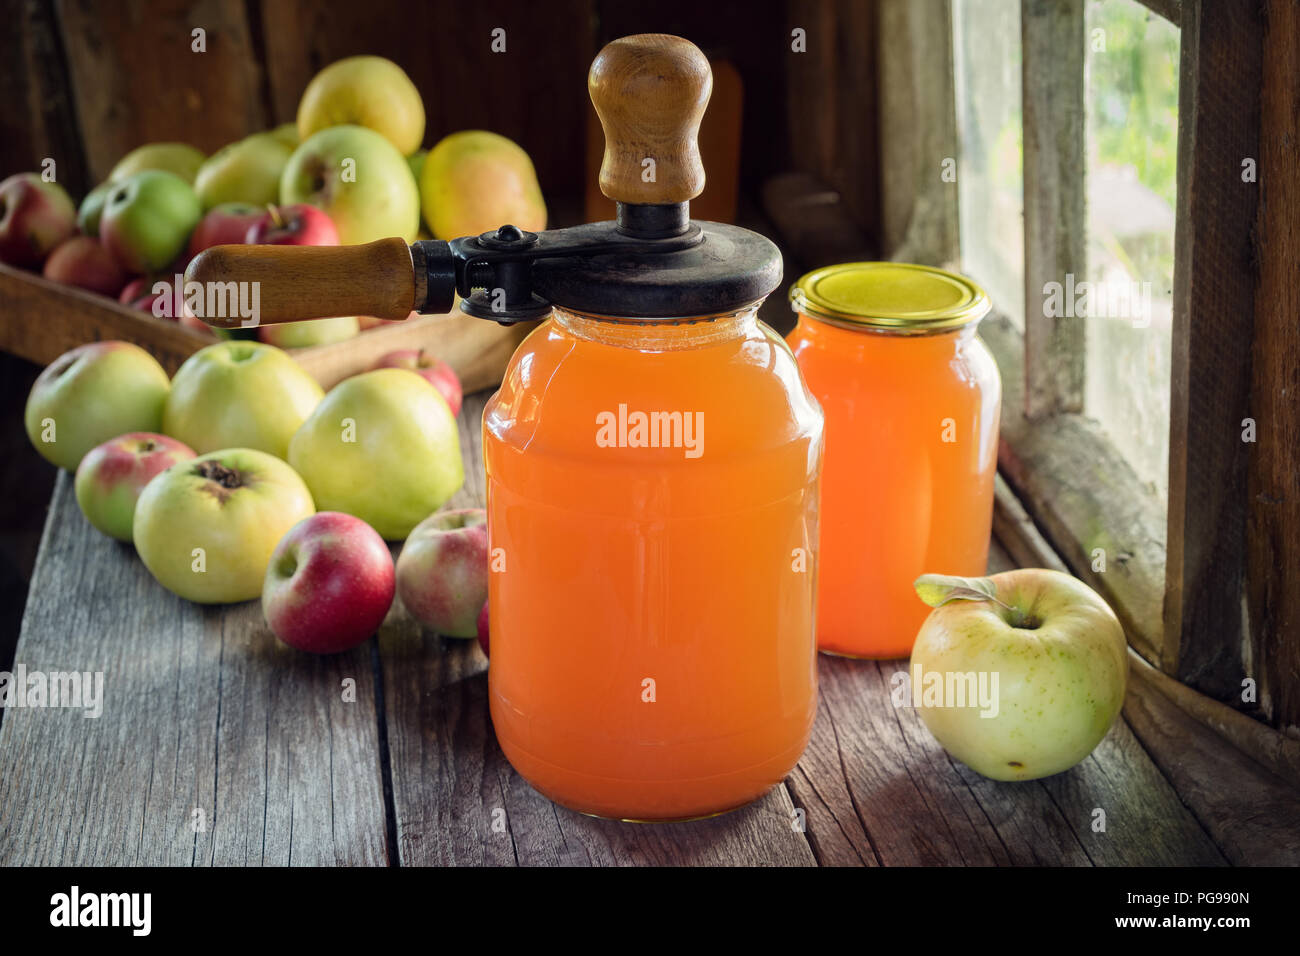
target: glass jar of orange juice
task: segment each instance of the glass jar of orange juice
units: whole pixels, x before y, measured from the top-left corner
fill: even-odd
[[[804,275],[791,289],[791,301],[800,318],[788,337],[803,373],[825,414],[826,448],[823,478],[818,643],[822,651],[852,657],[893,658],[909,656],[917,632],[930,609],[916,597],[912,583],[920,574],[984,575],[991,528],[1001,393],[1000,377],[993,357],[976,334],[977,323],[991,308],[986,292],[968,278],[932,267],[884,262],[836,264]]]
[[[785,341],[756,318],[754,305],[685,322],[629,322],[558,308],[519,347],[483,419],[487,502],[492,553],[490,707],[497,738],[512,765],[540,792],[566,807],[604,817],[647,821],[701,817],[744,805],[780,782],[795,764],[808,741],[816,710],[815,617],[818,479],[823,421]]]

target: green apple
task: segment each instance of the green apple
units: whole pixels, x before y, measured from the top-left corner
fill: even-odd
[[[107,178],[107,182],[117,182],[128,178],[136,173],[147,170],[156,170],[173,173],[192,185],[198,170],[205,159],[204,153],[187,144],[174,142],[147,144],[132,150],[117,163]]]
[[[124,341],[103,341],[77,347],[59,357],[44,370],[33,385],[26,404],[24,422],[29,439],[40,454],[58,467],[75,472],[86,452],[126,432],[158,432],[169,387],[167,374],[155,359],[141,347]]]
[[[105,182],[91,190],[82,201],[77,214],[77,227],[84,235],[98,238],[100,222],[105,204],[114,187],[113,182]]]
[[[296,149],[284,170],[280,186],[280,204],[310,203],[326,212],[336,226],[341,244],[356,244],[396,236],[413,243],[418,233],[420,214],[420,194],[405,157],[387,139],[372,130],[354,124],[327,128],[310,136]]]
[[[303,140],[326,128],[348,124],[370,128],[386,138],[405,157],[420,148],[425,129],[425,112],[419,92],[407,75],[398,65],[382,57],[361,55],[339,60],[322,69],[309,83],[299,104],[297,123],[299,138]]]
[[[412,371],[391,368],[372,371],[348,378],[333,388],[290,441],[288,462],[302,475],[321,510],[341,511],[363,519],[388,540],[402,540],[426,517],[443,505],[463,484],[464,475],[456,424],[445,401],[431,383]]]
[[[169,172],[145,170],[115,184],[106,201],[99,225],[100,238],[121,265],[130,272],[141,274],[156,272],[170,265],[185,249],[189,238],[202,217],[203,210],[192,187],[181,178]]]
[[[254,134],[220,149],[208,159],[198,171],[195,181],[195,188],[206,211],[222,203],[249,203],[260,207],[276,203],[279,193],[280,177],[294,149],[272,131]]]
[[[300,141],[296,123],[290,122],[279,125],[268,132],[287,146],[291,151],[299,145]]]
[[[259,598],[270,559],[279,540],[294,524],[316,512],[310,493],[300,477],[283,461],[256,449],[238,448],[221,450],[174,465],[148,482],[136,503],[132,531],[136,549],[148,569],[164,587],[183,598],[200,603],[228,603]]]
[[[423,167],[429,153],[429,149],[421,149],[407,157],[408,165],[417,184],[420,182]]]
[[[261,341],[283,349],[313,347],[347,340],[356,337],[361,329],[357,317],[335,317],[320,319],[264,325],[258,328],[259,337]]]
[[[1067,574],[1045,569],[1018,569],[975,580],[924,574],[915,584],[921,599],[935,607],[920,629],[911,657],[911,692],[924,723],[948,753],[990,779],[1012,781],[1037,779],[1064,771],[1087,757],[1106,734],[1123,704],[1128,666],[1124,631],[1108,604],[1089,587]]]
[[[175,374],[162,416],[162,433],[178,439],[202,454],[225,448],[240,447],[256,449],[285,459],[291,437],[324,397],[322,389],[287,353],[270,345],[248,341],[229,341],[207,346],[189,357]]]

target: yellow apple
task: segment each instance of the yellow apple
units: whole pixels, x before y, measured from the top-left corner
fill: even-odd
[[[290,438],[322,399],[324,391],[287,353],[271,345],[250,341],[237,340],[217,343],[197,351],[176,371],[163,411],[162,432],[185,443],[201,454],[231,447],[253,448],[286,459]]]
[[[293,153],[280,178],[280,205],[307,203],[324,211],[335,224],[341,244],[356,244],[397,236],[413,243],[419,229],[420,195],[406,158],[387,139],[370,129],[353,124],[327,128],[308,137]]]
[[[425,112],[420,94],[406,73],[396,64],[382,57],[362,55],[342,59],[322,69],[309,83],[300,102],[297,117],[297,130],[301,141],[324,129],[347,124],[363,126],[374,130],[391,142],[404,157],[420,148],[425,128]]]
[[[193,185],[198,170],[205,160],[204,153],[185,143],[167,142],[148,144],[138,147],[127,154],[117,163],[105,181],[111,183],[121,181],[141,171],[155,170],[173,173]]]
[[[131,534],[137,551],[150,572],[167,589],[188,600],[203,603],[228,603],[259,598],[270,560],[280,539],[297,523],[315,512],[312,498],[301,478],[284,462],[271,455],[244,447],[219,451],[176,464],[150,480],[136,502]]]
[[[347,512],[367,522],[387,540],[402,540],[425,518],[443,505],[463,484],[464,474],[455,420],[447,404],[432,384],[411,370],[387,368],[356,375],[335,386],[290,441],[288,460],[308,484],[320,510]]]
[[[546,209],[531,159],[525,151],[506,137],[486,131],[463,131],[446,137],[437,143],[423,162],[419,189],[424,218],[435,238],[444,240],[477,235],[509,222],[523,230],[540,231],[546,227]]]

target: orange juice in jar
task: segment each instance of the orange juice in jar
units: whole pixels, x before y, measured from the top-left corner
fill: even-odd
[[[892,658],[908,656],[918,630],[930,609],[917,598],[912,583],[923,572],[971,576],[985,574],[991,528],[1001,389],[997,365],[975,331],[991,304],[982,289],[965,277],[929,267],[891,263],[849,263],[813,271],[792,287],[791,298],[800,319],[788,338],[809,385],[825,414],[826,448],[823,476],[818,644],[822,651],[853,657]]]
[[[519,348],[484,416],[484,443],[492,572],[490,706],[497,738],[512,765],[540,792],[564,806],[603,817],[642,820],[688,819],[733,809],[760,796],[789,773],[807,744],[816,711],[815,619],[818,479],[823,421],[786,343],[756,319],[754,305],[735,312],[678,323],[621,323],[558,308]]]

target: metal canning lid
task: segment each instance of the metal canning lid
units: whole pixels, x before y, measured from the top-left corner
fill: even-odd
[[[989,312],[991,303],[987,293],[976,283],[962,275],[923,265],[888,262],[856,262],[833,265],[807,273],[790,288],[790,299],[796,311],[839,324],[900,332],[917,332],[956,328],[979,320]]]

